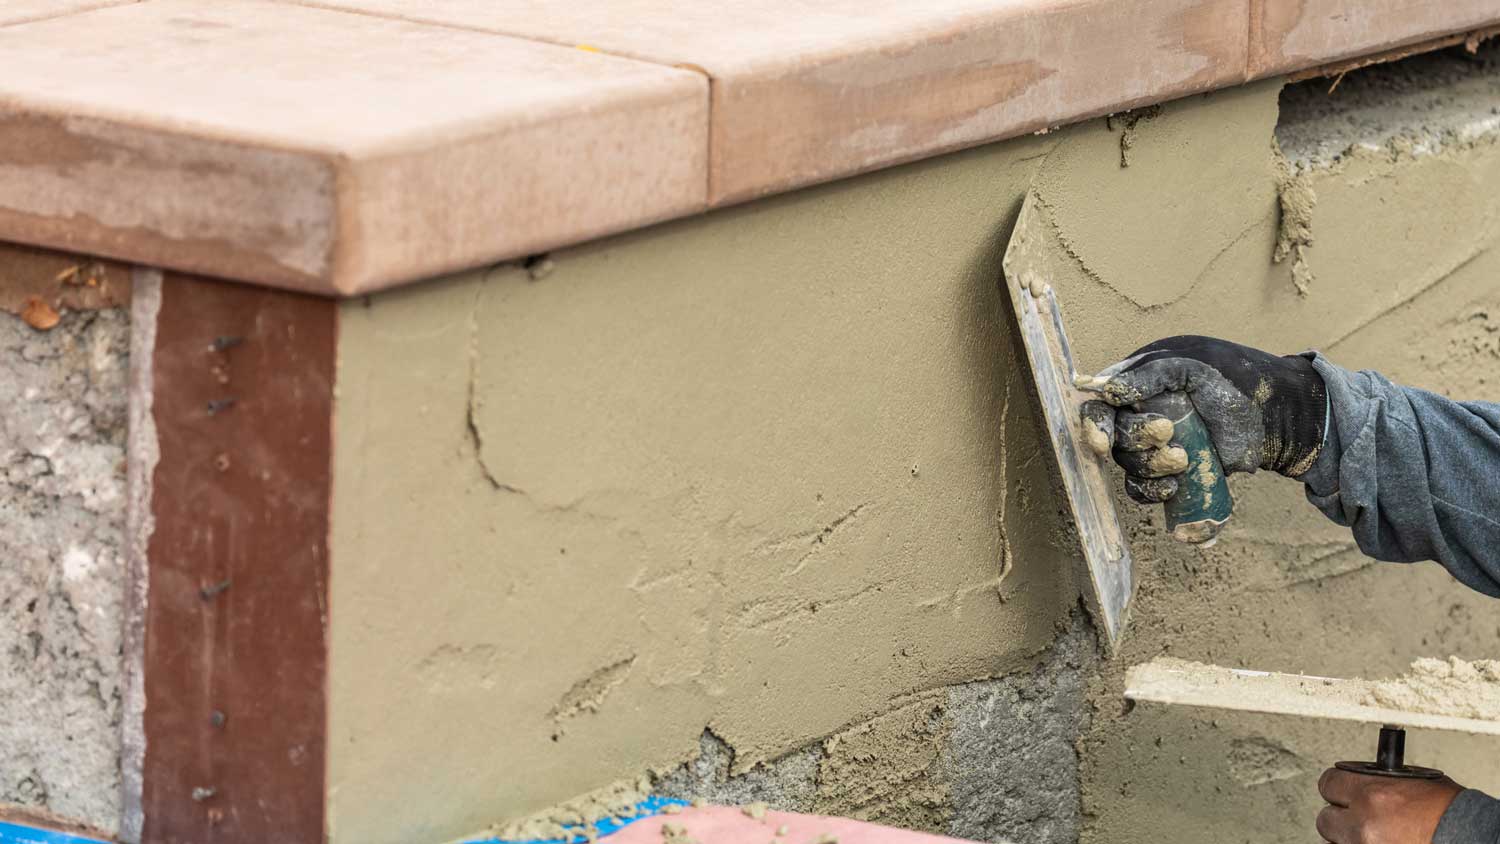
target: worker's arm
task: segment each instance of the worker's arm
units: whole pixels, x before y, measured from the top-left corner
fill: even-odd
[[[1318,784],[1319,792],[1328,804],[1317,816],[1316,825],[1319,835],[1330,844],[1362,844],[1366,842],[1431,842],[1435,844],[1500,844],[1500,802],[1477,790],[1463,788],[1447,778],[1432,780],[1391,778],[1358,774],[1331,768],[1323,773]]]
[[[1432,839],[1433,844],[1500,844],[1500,801],[1474,789],[1464,789],[1457,794],[1442,815]]]
[[[1337,523],[1351,527],[1362,552],[1377,559],[1398,562],[1436,560],[1466,586],[1500,598],[1500,463],[1500,405],[1478,402],[1458,402],[1419,389],[1397,385],[1375,372],[1344,370],[1316,354],[1308,355],[1326,385],[1332,408],[1327,447],[1303,478],[1310,501]]]
[[[1437,560],[1461,582],[1485,594],[1500,597],[1500,465],[1500,404],[1454,401],[1422,390],[1397,385],[1374,372],[1344,370],[1315,353],[1280,357],[1226,341],[1200,337],[1175,337],[1154,343],[1100,374],[1103,398],[1084,407],[1084,419],[1102,430],[1127,474],[1126,489],[1139,502],[1163,501],[1174,493],[1182,462],[1169,459],[1171,446],[1152,436],[1150,398],[1167,390],[1188,391],[1211,433],[1226,472],[1269,469],[1304,482],[1309,499],[1335,522],[1350,527],[1362,552],[1377,559],[1396,562]]]

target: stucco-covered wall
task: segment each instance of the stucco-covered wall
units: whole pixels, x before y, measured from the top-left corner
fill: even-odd
[[[1484,133],[1429,150],[1385,145],[1300,174],[1274,148],[1280,84],[1264,83],[953,155],[506,266],[348,303],[341,312],[332,573],[330,792],[333,841],[387,842],[456,835],[652,769],[679,793],[760,794],[797,808],[841,809],[818,788],[867,789],[855,813],[975,837],[1086,841],[1303,840],[1310,833],[1316,771],[1337,756],[1364,755],[1364,732],[1121,705],[1123,667],[1159,653],[1265,668],[1343,674],[1392,672],[1419,654],[1493,655],[1500,643],[1493,607],[1434,568],[1374,565],[1279,477],[1237,479],[1237,518],[1216,549],[1187,549],[1161,537],[1159,513],[1124,502],[1143,584],[1125,652],[1103,663],[1076,621],[1074,557],[996,286],[1000,253],[1024,191],[1033,184],[1056,233],[1058,287],[1081,362],[1099,366],[1158,336],[1211,333],[1285,353],[1318,346],[1349,365],[1384,367],[1396,378],[1472,394],[1500,376],[1488,321],[1500,268],[1500,147]],[[1448,768],[1482,786],[1500,786],[1493,747],[1432,739]],[[983,818],[984,794],[1062,770],[1061,782],[1002,818]],[[1014,744],[975,745],[1001,723],[1034,723]]]
[[[730,745],[738,772],[947,684],[1014,671],[1051,642],[1076,601],[1068,541],[1054,518],[1047,458],[1039,452],[1025,380],[1014,367],[997,285],[999,246],[1034,167],[1056,142],[1044,137],[846,185],[811,191],[554,255],[549,269],[505,267],[348,304],[341,315],[335,474],[330,766],[335,840],[373,842],[453,835],[694,754],[706,726]]]

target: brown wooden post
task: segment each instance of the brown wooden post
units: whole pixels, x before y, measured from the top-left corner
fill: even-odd
[[[145,744],[140,791],[143,841],[153,844],[297,844],[324,841],[326,690],[331,436],[337,308],[333,300],[168,273],[162,276],[150,355],[150,416],[158,457],[149,482],[143,675]]]

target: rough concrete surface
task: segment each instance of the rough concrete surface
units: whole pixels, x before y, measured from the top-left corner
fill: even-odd
[[[115,828],[119,809],[120,634],[128,318],[122,310],[65,313],[51,331],[36,331],[14,316],[0,314],[0,473],[0,650],[0,802],[40,807],[103,829]]]
[[[1466,143],[1500,129],[1500,38],[1482,44],[1474,55],[1461,46],[1355,71],[1335,79],[1316,78],[1285,87],[1281,96],[1281,114],[1274,133],[1282,150],[1292,162],[1313,166],[1333,166],[1354,150],[1377,151],[1398,143],[1412,153],[1437,152],[1449,145]]]
[[[1010,841],[1040,844],[1066,844],[1077,841],[1083,819],[1078,790],[1080,765],[1075,742],[1088,726],[1091,711],[1085,699],[1088,679],[1098,669],[1099,655],[1095,634],[1081,614],[1054,643],[1047,656],[1032,672],[951,687],[948,692],[948,709],[953,728],[948,758],[953,814],[945,832],[953,836],[983,841]]]
[[[711,732],[704,732],[697,758],[654,780],[654,792],[735,805],[762,800],[774,808],[851,817],[979,841],[1060,844],[1077,841],[1081,823],[1078,786],[1079,764],[1074,742],[1087,723],[1086,677],[1098,667],[1098,643],[1088,620],[1079,610],[1034,667],[1002,677],[951,686],[923,694],[888,713],[851,726],[826,739],[732,777],[733,749]]]
[[[1338,362],[1469,397],[1499,379],[1500,147],[1485,131],[1422,152],[1397,141],[1307,171],[1289,261],[1278,263],[1288,159],[1275,150],[1280,84],[1270,81],[1176,102],[1134,125],[1122,168],[1122,123],[1101,120],[752,204],[551,255],[545,278],[508,266],[346,304],[343,312],[334,513],[330,769],[332,841],[367,844],[464,833],[654,769],[681,792],[751,797],[979,837],[1091,842],[1302,841],[1312,836],[1316,773],[1331,760],[1367,756],[1369,735],[1351,727],[1123,704],[1124,668],[1158,655],[1335,677],[1392,675],[1418,656],[1490,657],[1500,644],[1493,606],[1434,566],[1377,565],[1278,476],[1233,477],[1238,511],[1214,549],[1186,547],[1165,537],[1161,512],[1121,499],[1141,586],[1121,653],[1097,665],[1057,629],[1077,604],[1076,547],[1057,511],[1050,463],[1035,437],[1036,411],[995,286],[1000,255],[1024,191],[1037,192],[1054,242],[1050,281],[1064,303],[1080,367],[1099,368],[1161,335],[1202,332],[1285,353],[1317,346]],[[1470,785],[1500,787],[1496,747],[1415,733],[1412,743]]]

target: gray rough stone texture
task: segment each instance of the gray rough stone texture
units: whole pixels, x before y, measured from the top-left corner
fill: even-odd
[[[1451,144],[1465,144],[1500,131],[1500,38],[1487,42],[1472,56],[1462,46],[1349,72],[1333,88],[1333,80],[1317,78],[1284,87],[1280,101],[1280,118],[1275,133],[1279,145],[1289,161],[1307,166],[1332,166],[1353,148],[1382,149],[1394,144],[1414,154],[1436,152]]]
[[[1095,631],[1078,612],[1067,629],[1053,644],[1045,658],[1032,672],[952,687],[948,692],[947,712],[953,725],[947,756],[953,814],[947,831],[952,836],[984,841],[1015,841],[1030,844],[1069,844],[1078,840],[1081,824],[1079,761],[1075,741],[1088,728],[1087,681],[1099,663]]]
[[[762,801],[775,808],[790,811],[807,811],[813,806],[816,790],[816,777],[822,744],[813,744],[733,778],[729,776],[734,756],[732,748],[707,728],[700,738],[700,748],[698,757],[653,782],[653,791],[664,796],[686,799],[700,798],[711,803],[732,805]]]
[[[117,825],[119,806],[120,657],[127,375],[129,335],[128,316],[121,310],[67,313],[51,331],[36,331],[15,317],[0,313],[0,765],[0,802],[39,807],[108,830]]]
[[[1078,840],[1081,823],[1078,757],[1074,741],[1088,726],[1086,684],[1099,662],[1096,631],[1081,612],[1075,612],[1066,628],[1031,670],[992,679],[942,689],[946,742],[933,782],[919,784],[947,792],[947,828],[930,830],[979,841],[1069,844]],[[704,730],[698,757],[653,781],[656,794],[730,805],[762,801],[779,810],[827,812],[826,796],[819,796],[819,770],[826,757],[826,742],[815,743],[738,776],[730,777],[734,750],[709,730]],[[892,791],[890,801],[899,801],[902,794]]]

